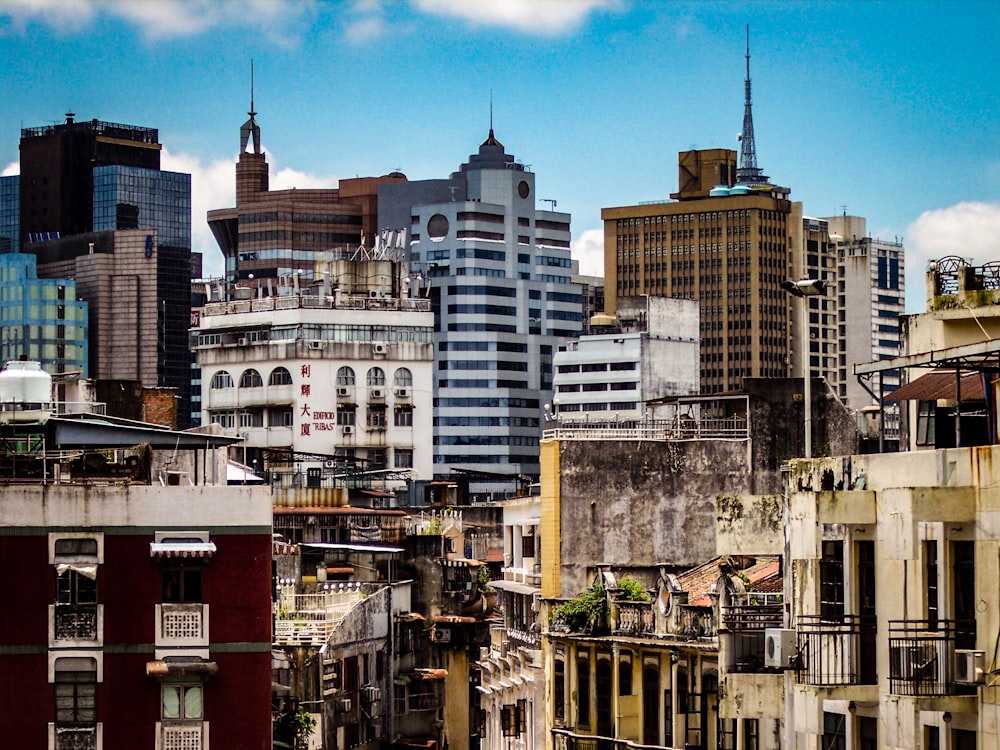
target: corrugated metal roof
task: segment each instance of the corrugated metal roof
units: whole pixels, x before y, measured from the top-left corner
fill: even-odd
[[[956,393],[956,375],[954,371],[935,371],[923,375],[909,383],[902,386],[885,397],[886,401],[955,399]],[[979,372],[963,373],[961,380],[961,401],[981,401],[985,399],[982,378]]]

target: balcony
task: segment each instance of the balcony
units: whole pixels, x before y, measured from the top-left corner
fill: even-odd
[[[617,630],[618,634],[637,635],[652,634],[655,629],[655,619],[652,602],[618,602],[618,621]]]
[[[208,747],[208,723],[201,721],[172,721],[168,722],[157,722],[156,729],[156,750],[201,750]]]
[[[203,656],[208,657],[207,651],[209,644],[209,605],[201,603],[164,603],[155,605],[155,646],[159,649],[197,649],[204,652]]]
[[[53,750],[100,750],[101,746],[99,729],[101,725],[93,723],[87,724],[50,724],[50,742],[49,747]]]
[[[975,687],[958,685],[955,680],[955,657],[956,641],[961,645],[969,645],[970,641],[974,643],[975,623],[967,621],[935,620],[898,620],[889,622],[889,671],[890,693],[897,695],[920,696],[934,696],[955,695],[973,691]]]
[[[84,645],[100,645],[103,638],[103,605],[92,604],[66,606],[60,605],[49,605],[49,646],[53,648]]]
[[[334,591],[328,591],[318,594],[298,594],[290,598],[291,610],[280,610],[274,624],[275,629],[274,644],[288,646],[322,646],[347,614],[348,610],[363,599],[366,595],[358,585],[349,589]]]
[[[803,615],[798,618],[798,640],[802,663],[798,676],[800,683],[818,686],[851,685],[868,685],[877,683],[875,646],[876,628],[874,618],[855,615],[841,615],[833,618],[816,615]]]
[[[783,605],[779,603],[763,603],[761,604],[744,604],[726,607],[721,611],[722,629],[719,636],[727,638],[730,667],[728,671],[743,673],[759,673],[773,670],[765,667],[765,633],[767,628],[780,628],[783,622]]]
[[[410,693],[407,697],[407,710],[410,712],[427,711],[436,710],[442,707],[443,703],[440,695],[436,692],[423,692],[421,693]]]

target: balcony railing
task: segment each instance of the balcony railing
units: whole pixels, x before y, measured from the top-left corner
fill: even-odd
[[[292,609],[278,613],[280,618],[275,621],[275,643],[282,645],[323,645],[350,609],[365,596],[361,586],[352,586],[346,589],[315,594],[298,594],[291,598]]]
[[[90,605],[62,606],[53,606],[54,626],[54,640],[59,641],[98,641],[98,605],[92,604]]]
[[[842,615],[835,618],[825,618],[820,615],[803,615],[798,618],[798,644],[802,660],[799,675],[800,683],[812,685],[841,685],[874,684],[876,678],[874,669],[875,657],[875,635],[876,631],[874,618],[855,615]]]
[[[970,640],[976,630],[974,622],[943,620],[898,620],[889,622],[889,670],[890,692],[899,695],[925,696],[934,695],[955,695],[967,689],[955,683],[955,658],[956,640],[961,642]]]
[[[159,746],[160,750],[201,750],[208,745],[206,738],[207,726],[203,721],[180,721],[182,722],[159,723],[158,727],[161,741]]]
[[[97,750],[97,724],[78,724],[58,725],[54,728],[55,750]]]
[[[208,605],[201,603],[164,603],[157,606],[157,622],[156,639],[157,645],[208,645],[209,638],[208,629]]]
[[[632,741],[607,737],[577,734],[565,729],[553,728],[551,732],[553,740],[554,750],[672,750],[668,747],[656,745],[645,745]]]
[[[696,639],[710,639],[716,637],[716,621],[711,607],[682,606],[681,613],[682,632],[685,637]]]
[[[407,696],[407,705],[408,711],[424,711],[435,710],[442,707],[442,703],[441,696],[436,693],[412,693]]]
[[[765,634],[767,628],[780,628],[783,622],[783,604],[742,604],[723,608],[721,614],[723,628],[728,632],[732,665],[729,671],[753,673],[765,671]]]
[[[618,633],[639,635],[653,633],[655,629],[655,619],[652,602],[619,602],[618,607]]]

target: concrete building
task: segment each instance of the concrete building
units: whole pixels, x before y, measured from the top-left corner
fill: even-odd
[[[244,286],[273,288],[279,278],[298,275],[307,282],[313,280],[316,261],[324,259],[325,251],[352,249],[362,246],[373,247],[383,225],[377,224],[377,188],[382,183],[406,181],[405,175],[393,173],[384,176],[346,179],[340,181],[337,188],[269,190],[269,168],[260,141],[261,136],[251,93],[249,119],[241,128],[240,154],[236,167],[236,206],[208,211],[208,223],[225,258],[227,280],[232,284],[238,281]],[[394,228],[406,229],[409,225],[408,221]]]
[[[744,377],[785,377],[792,374],[787,361],[798,336],[789,323],[791,300],[779,285],[789,277],[789,266],[801,242],[801,205],[789,201],[789,189],[766,184],[733,186],[737,153],[723,148],[679,153],[679,192],[672,194],[673,201],[601,209],[605,232],[606,309],[613,314],[620,298],[651,295],[694,299],[700,304],[701,388],[704,395],[738,391]]]
[[[438,359],[434,385],[435,411],[435,477],[446,478],[453,472],[463,472],[479,480],[472,495],[483,499],[510,491],[513,482],[538,475],[538,443],[541,431],[542,407],[552,393],[553,357],[559,345],[577,336],[581,329],[581,293],[571,278],[569,214],[536,209],[535,175],[505,150],[492,131],[477,151],[450,178],[381,185],[379,189],[379,225],[410,228],[410,269],[428,286],[435,314],[435,349]]]
[[[555,357],[554,394],[551,410],[551,417],[562,422],[640,421],[645,417],[647,401],[664,397],[697,395],[699,391],[699,328],[698,303],[688,300],[645,296],[620,300],[617,318],[599,315],[592,317],[590,325],[591,333],[560,348]]]
[[[281,452],[301,455],[298,469],[320,480],[326,460],[332,469],[336,457],[356,463],[356,473],[392,478],[388,490],[404,490],[396,475],[425,480],[432,478],[432,449],[426,438],[432,432],[432,316],[429,299],[398,296],[404,282],[406,265],[387,259],[352,259],[346,256],[321,266],[324,283],[304,289],[295,284],[273,296],[255,296],[252,288],[237,289],[239,298],[209,303],[196,315],[192,343],[201,369],[203,422],[219,424],[227,433],[245,435],[247,459],[271,471],[292,460],[270,458]],[[308,477],[300,477],[303,486],[308,486]]]
[[[22,251],[37,254],[40,278],[76,279],[79,298],[89,303],[89,376],[98,379],[136,379],[147,387],[173,387],[178,397],[178,426],[189,426],[191,373],[187,331],[190,316],[189,279],[200,274],[200,256],[192,256],[190,175],[160,170],[160,146],[157,129],[94,120],[77,122],[71,113],[62,124],[22,129],[20,146],[19,211],[18,238]]]
[[[0,559],[7,573],[4,586],[6,614],[0,621],[0,698],[19,709],[0,712],[0,732],[10,746],[54,749],[124,747],[270,749],[270,569],[271,547],[270,496],[254,487],[226,487],[225,446],[232,441],[219,435],[176,432],[158,426],[112,419],[94,411],[72,415],[42,397],[51,384],[36,363],[11,363],[0,376],[2,396],[0,473],[6,486],[0,497]]]
[[[76,372],[87,378],[89,365],[88,350],[88,304],[77,299],[76,283],[69,279],[38,279],[35,255],[12,252],[0,255],[0,360],[6,362],[24,357],[41,362],[43,369],[51,374]]]

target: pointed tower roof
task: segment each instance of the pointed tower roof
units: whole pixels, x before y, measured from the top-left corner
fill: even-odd
[[[768,184],[770,178],[763,174],[763,170],[757,166],[752,113],[749,37],[749,25],[746,29],[747,40],[746,53],[745,106],[741,136],[741,149],[740,160],[737,172],[737,182],[749,185]]]
[[[260,128],[255,119],[256,112],[254,106],[254,74],[253,61],[251,61],[251,89],[249,117],[248,121],[243,124],[240,129],[240,154],[247,151],[248,142],[252,139],[253,147],[253,154],[261,154],[260,139]]]

